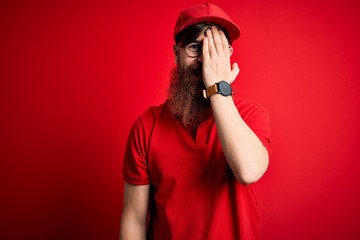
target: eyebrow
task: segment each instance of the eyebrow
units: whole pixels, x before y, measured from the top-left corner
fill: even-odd
[[[195,41],[193,41],[190,43],[188,44],[195,43],[202,44],[203,41],[193,40]]]

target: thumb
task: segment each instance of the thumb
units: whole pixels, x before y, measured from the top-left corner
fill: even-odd
[[[237,63],[233,63],[231,69],[232,78],[232,82],[234,81],[238,74],[239,74],[240,70]]]

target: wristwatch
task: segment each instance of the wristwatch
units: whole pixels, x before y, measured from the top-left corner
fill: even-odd
[[[217,94],[217,93],[222,95],[223,96],[227,96],[232,95],[232,89],[229,83],[225,81],[221,81],[205,89],[203,89],[203,96],[205,99],[209,99],[212,95]]]

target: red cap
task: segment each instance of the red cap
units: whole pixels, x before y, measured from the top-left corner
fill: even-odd
[[[226,29],[229,35],[232,42],[239,38],[240,34],[240,29],[230,18],[222,9],[215,5],[210,3],[203,3],[183,10],[181,11],[177,20],[176,25],[174,31],[174,39],[176,38],[177,34],[191,25],[204,22],[214,23]]]

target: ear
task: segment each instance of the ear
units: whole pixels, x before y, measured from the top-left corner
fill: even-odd
[[[229,45],[230,55],[231,57],[233,53],[233,49],[232,46]]]

